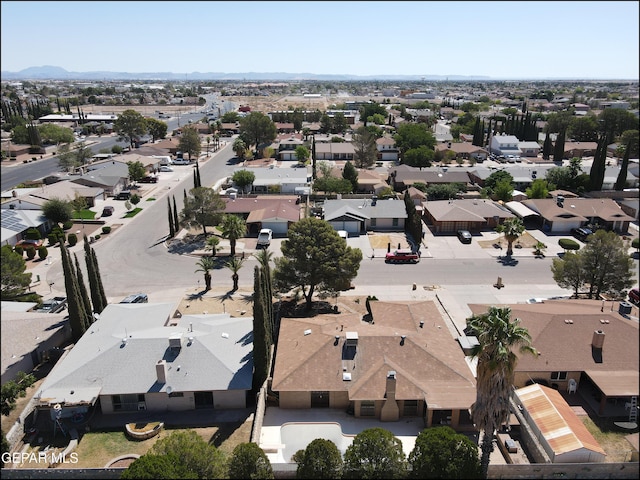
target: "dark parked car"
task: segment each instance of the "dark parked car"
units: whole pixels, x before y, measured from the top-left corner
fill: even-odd
[[[580,227],[582,228],[576,228],[571,231],[572,234],[578,239],[584,242],[586,242],[589,235],[593,234],[593,232],[591,229],[584,227]]]
[[[144,177],[139,181],[142,183],[157,183],[158,179],[156,176],[152,176],[150,175]]]
[[[122,190],[122,191],[118,193],[115,197],[116,200],[129,200],[131,196],[131,192],[128,190]]]
[[[635,287],[628,292],[628,296],[631,303],[638,305],[640,304],[640,292],[639,288]]]
[[[123,299],[120,303],[147,303],[148,301],[148,296],[145,294],[139,293],[137,294],[133,294],[128,296]]]
[[[54,297],[45,301],[38,307],[34,309],[38,312],[45,313],[58,313],[62,311],[66,308],[67,304],[67,297]]]
[[[472,242],[472,236],[470,232],[466,230],[458,230],[457,234],[458,238],[462,243],[469,244]]]
[[[103,217],[110,216],[114,213],[114,207],[112,206],[105,206],[103,209],[102,215]]]

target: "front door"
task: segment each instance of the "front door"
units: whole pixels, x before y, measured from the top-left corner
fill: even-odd
[[[329,391],[311,391],[311,408],[329,408]]]

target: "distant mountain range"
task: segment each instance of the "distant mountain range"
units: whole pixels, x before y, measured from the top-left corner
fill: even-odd
[[[183,73],[163,72],[134,73],[124,72],[97,71],[89,72],[71,72],[57,66],[41,66],[37,67],[29,67],[18,72],[0,71],[0,79],[4,81],[11,80],[142,80],[149,81],[160,80],[183,81],[205,80],[276,81],[314,80],[337,81],[400,80],[411,81],[423,80],[434,81],[443,81],[448,80],[457,81],[490,80],[489,76],[433,75],[372,75],[364,76],[344,74],[323,74],[272,72],[246,72],[242,73],[200,72]]]

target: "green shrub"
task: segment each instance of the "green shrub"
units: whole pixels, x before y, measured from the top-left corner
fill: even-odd
[[[98,234],[94,236],[95,240],[98,240],[101,236],[102,235]]]
[[[22,256],[24,252],[24,248],[22,246],[18,245],[16,247],[15,245],[14,251]]]
[[[31,260],[36,257],[36,250],[34,246],[31,245],[26,247],[26,254],[28,259]]]
[[[42,260],[46,259],[48,255],[48,251],[46,247],[43,245],[39,247],[37,251],[39,258]]]
[[[53,233],[49,233],[47,237],[49,242],[50,247],[51,246],[55,245],[58,241],[57,234]]]
[[[581,248],[580,247],[579,243],[571,239],[565,238],[560,238],[558,242],[559,246],[565,250],[578,250]]]
[[[72,228],[73,224],[73,222],[71,221],[67,221],[63,223],[63,230],[68,230]]]
[[[76,245],[78,240],[77,237],[78,236],[74,233],[70,233],[67,238],[67,240],[70,246],[72,247]]]
[[[106,234],[110,233],[111,229],[111,226],[104,226],[102,227],[102,231],[105,235]]]
[[[640,238],[637,237],[633,239],[631,244],[632,248],[640,249]]]
[[[33,227],[27,230],[25,234],[25,239],[32,240],[39,240],[42,238],[40,233],[38,229]]]

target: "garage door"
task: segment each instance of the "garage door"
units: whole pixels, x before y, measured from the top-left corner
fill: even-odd
[[[351,234],[360,234],[360,222],[354,221],[332,221],[328,223],[330,223],[335,230],[344,230]]]
[[[286,235],[286,234],[288,230],[288,226],[287,222],[263,222],[262,227],[263,228],[268,228],[272,230],[275,235]]]

